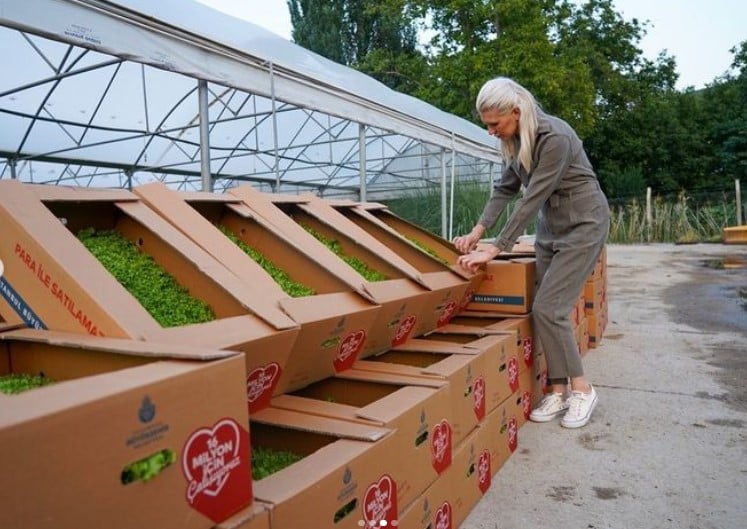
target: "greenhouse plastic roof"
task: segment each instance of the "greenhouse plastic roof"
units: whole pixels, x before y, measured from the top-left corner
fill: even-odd
[[[0,80],[0,158],[0,177],[80,185],[129,186],[153,178],[183,187],[204,188],[208,171],[210,186],[227,187],[237,180],[265,183],[275,190],[294,189],[361,193],[361,187],[388,192],[442,180],[448,163],[457,178],[485,179],[499,159],[498,142],[478,126],[389,88],[370,77],[326,59],[257,26],[188,0],[125,0],[114,2],[83,0],[0,0],[0,64],[5,73]],[[209,162],[201,158],[201,142],[209,139]]]

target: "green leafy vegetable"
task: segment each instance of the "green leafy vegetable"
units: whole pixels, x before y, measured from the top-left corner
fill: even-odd
[[[114,230],[95,231],[92,227],[78,232],[78,237],[86,247],[117,280],[123,287],[127,289],[162,327],[172,327],[215,320],[215,315],[208,304],[190,296],[188,289],[179,284],[169,273],[154,261],[152,257],[139,251],[136,245]]]
[[[448,261],[441,257],[431,248],[425,245],[420,241],[410,236],[406,236],[407,239],[423,251],[443,264],[448,266],[449,265]]]
[[[138,480],[145,482],[149,481],[158,475],[164,469],[176,461],[176,455],[174,451],[169,449],[163,449],[147,457],[132,463],[125,467],[122,472],[120,478],[123,484],[128,484]]]
[[[33,375],[18,373],[0,376],[0,393],[11,394],[17,394],[29,390],[53,383],[54,381],[46,377],[42,374],[38,375]]]
[[[270,448],[252,446],[251,455],[252,476],[254,480],[260,480],[291,465],[303,458],[299,455],[288,451],[275,450]]]
[[[280,269],[271,261],[259,252],[249,246],[240,239],[232,232],[222,225],[218,225],[219,230],[223,233],[234,243],[263,268],[282,289],[286,293],[292,297],[302,297],[316,294],[315,290],[300,283],[293,281],[286,272]]]
[[[365,263],[356,257],[344,254],[342,247],[339,241],[330,239],[312,228],[308,226],[301,224],[303,228],[330,249],[334,253],[354,269],[367,280],[373,282],[386,280],[389,278],[384,274],[371,268]]]

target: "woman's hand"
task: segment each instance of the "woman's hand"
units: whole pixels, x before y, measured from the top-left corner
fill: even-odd
[[[490,247],[484,250],[470,252],[470,253],[463,255],[458,258],[457,263],[463,268],[473,273],[477,272],[479,270],[480,266],[492,260],[502,252],[496,247],[491,245]]]
[[[459,252],[466,254],[473,250],[477,245],[485,231],[484,226],[477,224],[469,234],[455,237],[452,242]]]

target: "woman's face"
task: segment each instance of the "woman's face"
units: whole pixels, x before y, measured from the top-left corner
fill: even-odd
[[[518,134],[518,123],[520,115],[520,111],[517,107],[509,112],[502,112],[496,109],[490,109],[480,112],[481,121],[485,124],[490,135],[499,137],[503,141],[509,140]]]

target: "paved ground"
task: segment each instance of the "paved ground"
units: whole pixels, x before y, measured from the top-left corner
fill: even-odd
[[[609,301],[610,321],[601,347],[591,350],[585,358],[585,367],[601,398],[591,423],[579,430],[564,430],[558,423],[526,424],[519,433],[519,448],[494,478],[491,488],[460,529],[744,529],[747,525],[747,315],[747,267],[729,269],[730,262],[747,261],[747,246],[693,245],[608,246]]]

